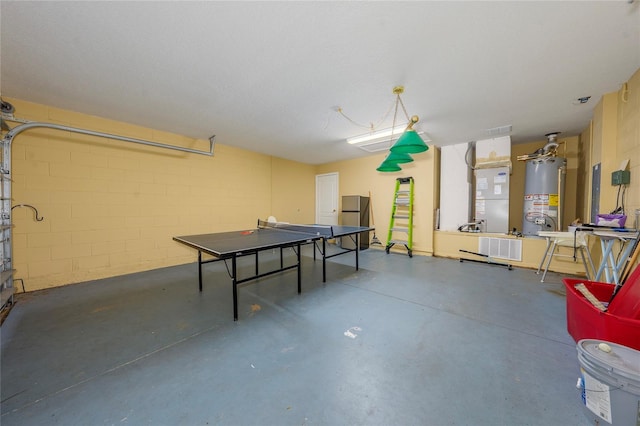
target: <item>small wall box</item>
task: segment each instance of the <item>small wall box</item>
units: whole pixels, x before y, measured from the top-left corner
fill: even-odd
[[[612,184],[613,186],[622,185],[626,185],[630,183],[630,171],[626,170],[617,170],[619,171],[614,171],[612,174]]]

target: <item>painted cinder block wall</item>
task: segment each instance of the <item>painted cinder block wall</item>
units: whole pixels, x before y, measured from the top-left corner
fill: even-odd
[[[26,208],[13,209],[13,265],[16,270],[15,277],[23,279],[25,291],[29,291],[191,262],[197,258],[195,252],[173,241],[172,236],[255,227],[256,219],[276,215],[282,220],[312,222],[314,218],[314,194],[308,190],[314,187],[314,167],[216,143],[214,157],[174,151],[54,130],[38,130],[26,131],[15,138],[12,147],[12,205],[27,204],[35,206],[44,220],[35,221],[32,211]],[[49,122],[204,150],[208,150],[208,142],[18,100],[8,99],[16,109],[15,116],[28,120]]]
[[[616,159],[613,165],[614,171],[624,159],[630,159],[630,168],[631,180],[630,185],[627,189],[626,209],[628,215],[633,215],[634,210],[640,208],[640,70],[639,68],[627,83],[626,87],[621,88],[616,94],[617,104],[616,118],[617,122],[616,145]]]

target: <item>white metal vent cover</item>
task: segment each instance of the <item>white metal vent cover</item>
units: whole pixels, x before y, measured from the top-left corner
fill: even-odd
[[[522,261],[522,240],[515,239],[488,237],[479,237],[479,246],[478,251],[482,254],[487,255],[492,258],[497,258],[518,261]]]

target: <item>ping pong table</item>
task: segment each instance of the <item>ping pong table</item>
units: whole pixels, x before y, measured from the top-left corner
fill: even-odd
[[[198,272],[199,290],[203,291],[202,278],[202,265],[211,262],[224,261],[232,281],[234,321],[238,320],[238,299],[237,288],[240,284],[281,272],[296,269],[297,277],[298,293],[301,293],[301,246],[307,244],[314,244],[314,261],[316,257],[316,250],[322,255],[323,269],[323,282],[326,282],[326,259],[352,252],[355,252],[355,268],[359,270],[359,237],[362,232],[373,231],[374,228],[358,226],[314,225],[301,225],[258,220],[257,228],[238,231],[172,237],[174,241],[181,243],[198,251]],[[273,249],[280,249],[280,267],[266,272],[260,272],[259,265],[259,252]],[[255,274],[248,277],[238,278],[237,258],[252,255],[255,259]],[[329,254],[327,250],[327,240],[344,237],[349,238],[355,243],[354,248],[347,248],[341,247],[339,251]],[[296,254],[295,264],[285,266],[283,252],[284,248],[292,248]],[[203,260],[203,253],[213,258]],[[230,271],[227,262],[231,260],[231,267]]]

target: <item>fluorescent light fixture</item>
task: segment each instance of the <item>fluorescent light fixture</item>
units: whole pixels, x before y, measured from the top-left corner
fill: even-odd
[[[391,128],[380,130],[357,136],[346,139],[349,144],[358,144],[370,141],[384,138],[389,137],[393,135],[400,135],[407,128],[406,124],[404,125],[398,126]]]

